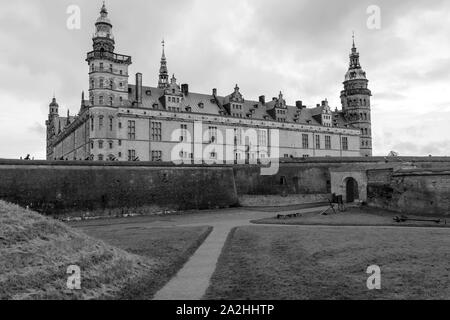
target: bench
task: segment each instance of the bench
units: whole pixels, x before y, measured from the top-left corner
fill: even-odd
[[[277,219],[284,219],[293,218],[301,216],[301,214],[299,213],[291,213],[289,214],[279,214],[277,215]]]

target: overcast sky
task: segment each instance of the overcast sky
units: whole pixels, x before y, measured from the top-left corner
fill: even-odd
[[[133,56],[130,74],[142,71],[145,85],[156,86],[161,50],[161,39],[165,38],[169,72],[175,74],[179,82],[189,83],[191,91],[209,93],[215,87],[220,95],[230,94],[237,82],[245,98],[254,99],[263,94],[270,98],[282,90],[289,105],[300,99],[310,107],[327,97],[333,109],[340,106],[339,96],[348,63],[352,31],[356,33],[356,42],[372,93],[372,119],[374,155],[386,155],[392,149],[403,155],[450,155],[450,39],[450,1],[426,0],[403,1],[319,0],[157,0],[107,0],[106,4],[113,24],[117,52]],[[28,0],[0,1],[0,158],[17,158],[29,153],[36,158],[45,158],[45,122],[48,112],[48,106],[54,91],[60,107],[60,114],[65,115],[69,108],[72,115],[79,110],[81,91],[88,89],[88,67],[85,61],[85,54],[92,49],[92,34],[102,1]],[[65,12],[72,3],[81,8],[81,29],[69,30],[66,25],[69,15]],[[381,29],[369,29],[366,24],[370,16],[366,11],[371,4],[381,8]]]

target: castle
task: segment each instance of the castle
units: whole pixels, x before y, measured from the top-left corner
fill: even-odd
[[[93,37],[93,50],[87,54],[86,60],[89,66],[89,96],[86,101],[83,91],[79,113],[75,116],[60,117],[59,106],[54,97],[50,104],[47,126],[47,160],[150,161],[174,161],[174,153],[180,161],[188,163],[199,159],[195,149],[208,150],[200,154],[203,160],[207,158],[216,163],[224,160],[219,156],[224,149],[231,150],[234,161],[248,161],[277,157],[372,156],[370,102],[371,93],[365,73],[360,66],[359,57],[354,41],[351,51],[349,69],[345,75],[344,88],[341,93],[342,110],[331,110],[326,99],[312,108],[307,107],[299,100],[293,106],[287,105],[282,92],[270,100],[261,95],[257,101],[246,100],[238,85],[226,96],[220,96],[215,88],[208,95],[190,92],[188,84],[178,84],[174,75],[170,78],[163,43],[158,82],[156,87],[143,86],[141,73],[135,74],[135,85],[129,84],[128,68],[132,61],[131,56],[115,53],[115,42],[107,9],[103,3],[100,15],[95,24],[95,33]],[[232,139],[223,139],[227,133],[232,131]],[[172,152],[177,145],[177,153]],[[277,152],[272,152],[274,145]]]

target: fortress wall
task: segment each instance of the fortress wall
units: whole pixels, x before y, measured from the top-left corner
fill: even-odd
[[[106,214],[153,213],[165,210],[181,210],[215,208],[237,205],[240,199],[243,205],[271,204],[280,205],[318,201],[325,198],[331,192],[330,175],[330,168],[337,168],[344,165],[386,166],[386,161],[391,161],[383,157],[360,158],[330,158],[282,159],[278,173],[270,176],[262,176],[259,165],[188,165],[176,166],[171,163],[129,162],[50,161],[25,161],[0,159],[0,199],[27,206],[45,214],[73,214],[89,212],[96,215]],[[421,201],[425,203],[428,198],[428,193],[420,196],[422,189],[434,193],[432,187],[414,186],[414,182],[417,177],[400,180],[391,186],[390,178],[391,172],[380,170],[376,174],[369,171],[369,197],[374,195],[371,204],[393,209],[408,205],[408,201]],[[422,168],[450,166],[449,158],[394,158],[392,162],[411,162],[421,170],[431,170]],[[407,182],[412,191],[398,200],[396,205],[388,198],[401,193],[390,189],[399,188]],[[436,196],[432,206],[438,208],[445,207],[448,195],[448,191]],[[436,183],[440,189],[445,190],[445,178],[440,177]]]
[[[61,164],[30,161],[24,161],[6,164],[0,161],[0,199],[31,208],[45,214],[75,214],[79,212],[89,212],[94,215],[144,213],[154,213],[166,210],[181,210],[214,208],[234,206],[238,203],[234,182],[232,169],[224,167],[208,167],[194,168],[190,167],[126,166],[120,166],[74,163]]]
[[[402,170],[392,173],[388,182],[381,182],[372,181],[368,187],[368,199],[369,205],[384,208],[398,212],[423,215],[450,215],[450,167],[446,168],[442,166],[431,169],[422,169]]]
[[[366,168],[381,166],[379,168],[389,166],[393,167],[403,164],[411,165],[420,168],[441,167],[450,165],[450,157],[402,157],[390,158],[382,157],[323,157],[321,158],[291,159],[280,159],[280,168],[276,175],[264,176],[260,174],[260,167],[244,165],[240,166],[234,166],[234,172],[237,191],[238,195],[284,195],[307,194],[323,194],[330,193],[331,189],[330,182],[330,169],[343,166],[368,167]],[[388,172],[378,173],[385,176]],[[387,180],[386,176],[380,179]]]

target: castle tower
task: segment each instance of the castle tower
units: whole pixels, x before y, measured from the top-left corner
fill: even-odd
[[[372,156],[372,140],[371,123],[370,102],[371,92],[368,88],[368,81],[366,77],[366,74],[360,66],[359,58],[359,54],[356,48],[353,35],[353,43],[350,56],[350,63],[349,68],[345,76],[344,89],[341,93],[341,97],[342,109],[347,122],[354,127],[358,128],[361,132],[360,144],[361,156]]]
[[[89,52],[86,60],[89,65],[89,96],[90,106],[107,106],[109,107],[122,105],[128,98],[128,67],[131,63],[131,57],[114,53],[115,45],[115,41],[112,32],[112,25],[104,2],[99,16],[95,24],[95,32],[93,36],[93,51]]]
[[[52,158],[53,151],[51,147],[50,148],[52,138],[55,136],[56,132],[57,119],[59,118],[59,106],[57,102],[55,97],[54,97],[49,105],[49,109],[48,120],[46,121],[47,137],[46,141],[47,143],[47,160],[51,160]]]
[[[163,39],[162,44],[162,55],[160,64],[159,77],[158,84],[158,88],[163,89],[164,89],[169,86],[169,78],[167,65],[167,61],[165,55],[165,43]]]

